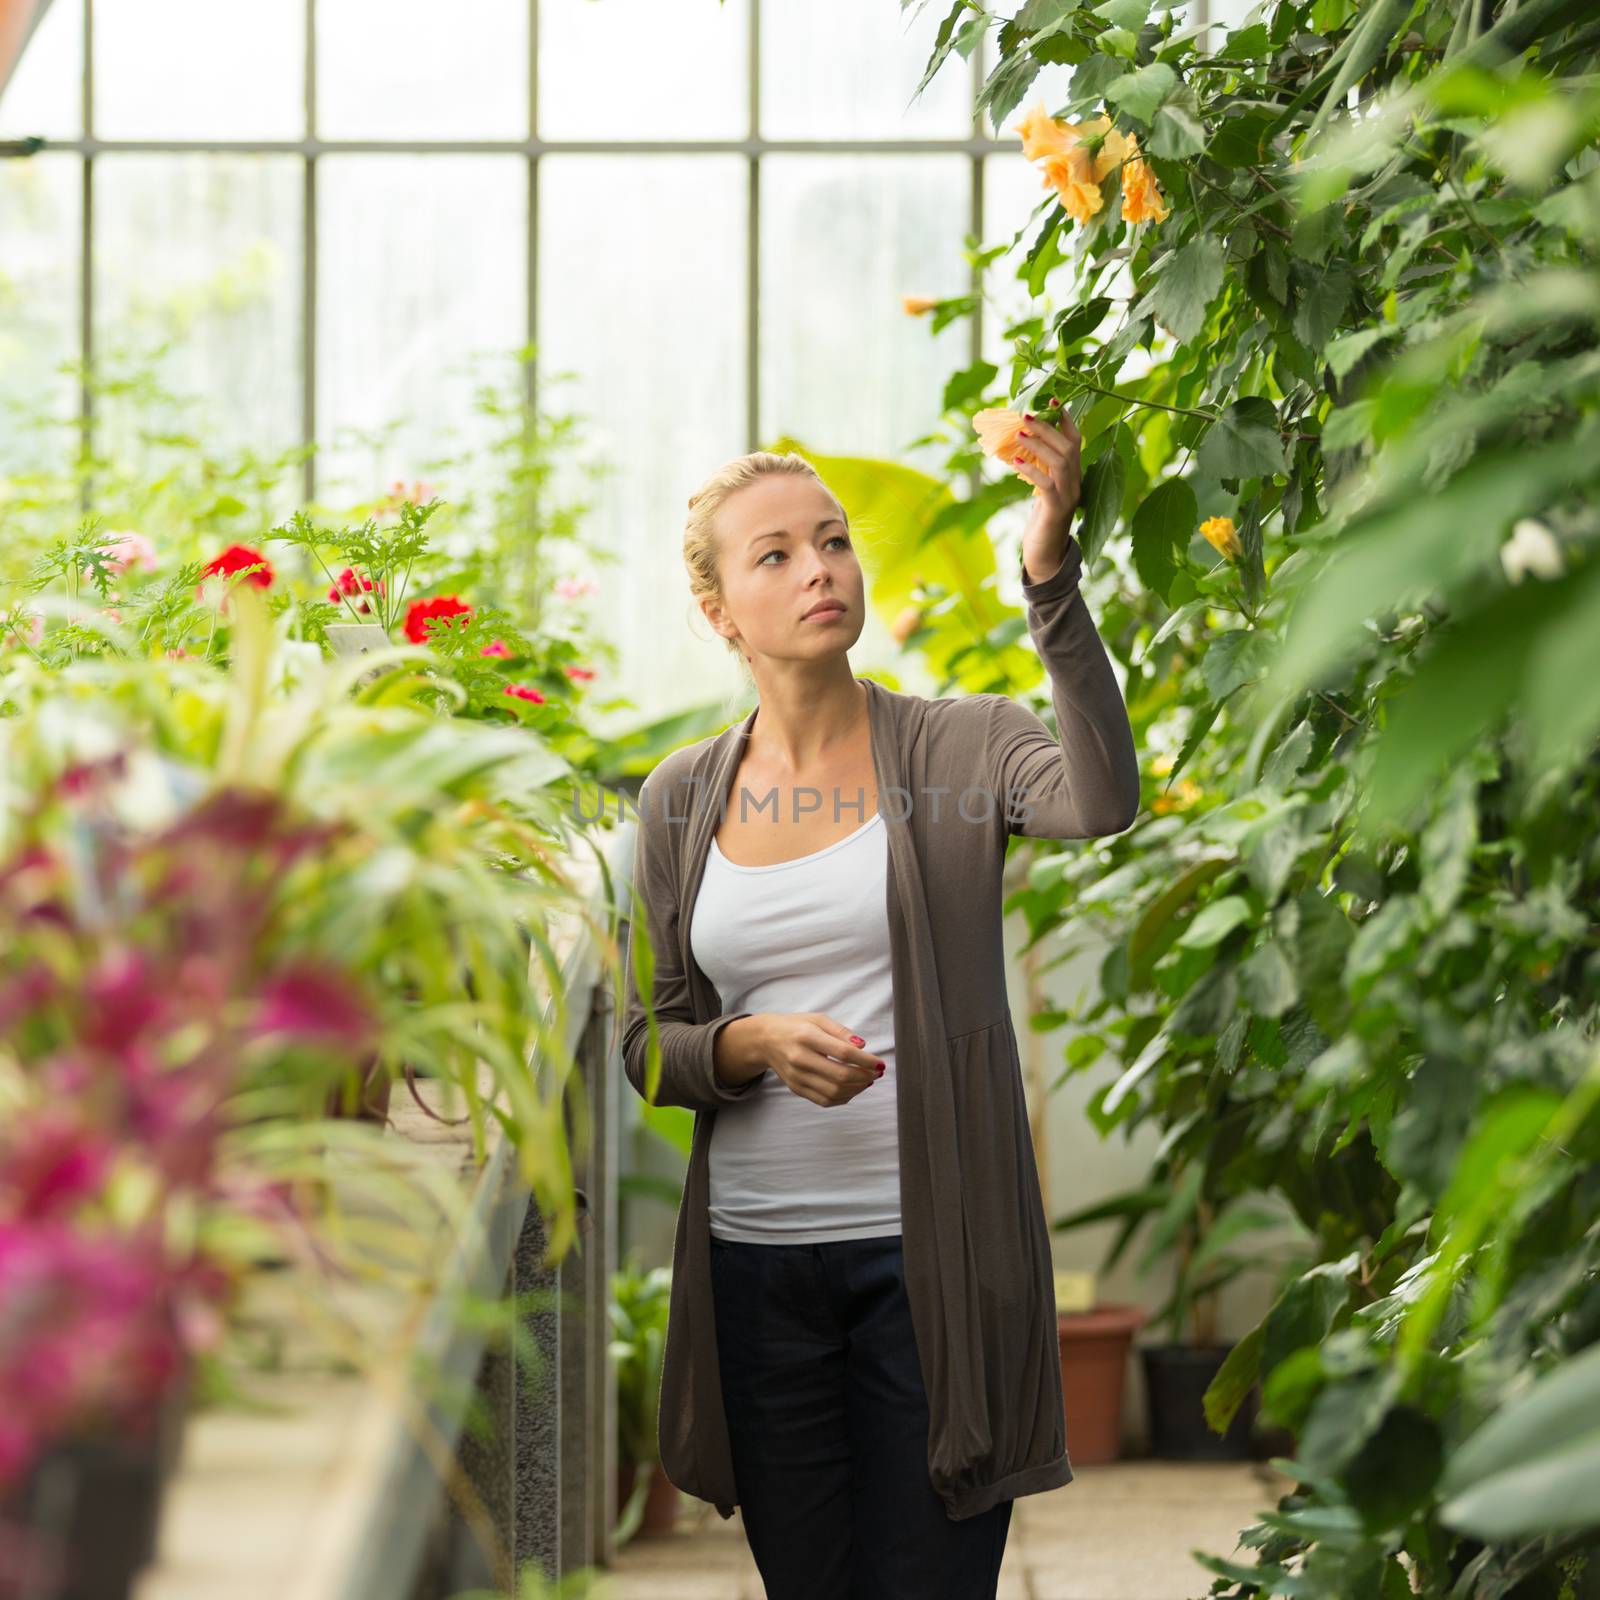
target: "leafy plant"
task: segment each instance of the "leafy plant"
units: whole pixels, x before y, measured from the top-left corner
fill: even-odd
[[[1101,1134],[1148,1124],[1161,1136],[1148,1198],[1121,1196],[1128,1225],[1153,1214],[1199,1255],[1229,1218],[1284,1214],[1301,1242],[1265,1320],[1240,1339],[1205,1400],[1219,1432],[1259,1375],[1264,1417],[1294,1432],[1296,1490],[1243,1538],[1258,1566],[1204,1555],[1217,1593],[1554,1595],[1576,1580],[1600,1515],[1575,1489],[1563,1527],[1461,1522],[1456,1452],[1535,1375],[1551,1384],[1599,1338],[1600,970],[1594,936],[1600,716],[1599,320],[1600,162],[1596,31],[1582,6],[1326,0],[1260,5],[1210,51],[1162,5],[1033,0],[1004,22],[967,0],[946,14],[928,76],[995,26],[996,63],[982,95],[998,125],[1048,62],[1074,67],[1065,104],[1033,107],[1021,126],[1046,192],[1017,272],[1038,300],[1064,281],[1067,302],[1015,322],[1005,399],[1043,414],[1065,401],[1084,436],[1083,542],[1097,621],[1121,667],[1146,769],[1147,810],[1126,834],[1065,850],[1017,844],[1029,950],[1104,949],[1097,996],[1035,1025],[1077,1024],[1061,1074],[1111,1068],[1089,1111]],[[966,422],[1002,371],[980,364],[955,377],[953,470],[977,459]]]
[[[638,1525],[651,1481],[658,1468],[658,1406],[670,1300],[671,1270],[665,1266],[643,1269],[628,1264],[611,1275],[608,1314],[611,1337],[607,1348],[617,1384],[617,1440],[620,1459],[639,1468],[628,1505],[620,1509],[616,1536],[619,1543],[626,1542]]]

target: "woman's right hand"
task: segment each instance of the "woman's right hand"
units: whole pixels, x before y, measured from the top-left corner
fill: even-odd
[[[793,1093],[825,1108],[847,1103],[883,1075],[884,1062],[869,1050],[857,1044],[851,1030],[823,1013],[765,1013],[760,1015],[761,1030],[754,1040],[758,1057],[781,1078]]]

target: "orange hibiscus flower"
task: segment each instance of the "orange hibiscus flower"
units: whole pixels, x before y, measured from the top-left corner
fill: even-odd
[[[1138,150],[1136,135],[1128,135],[1128,155],[1122,167],[1122,217],[1132,223],[1166,220],[1170,209],[1160,192],[1153,174]]]
[[[1041,452],[1031,445],[1027,436],[1020,433],[1027,419],[1021,414],[1008,408],[986,408],[975,413],[972,420],[974,429],[985,452],[1015,467],[1015,457],[1020,455],[1033,464],[1048,471],[1048,463]],[[1035,497],[1042,493],[1041,486],[1033,484]],[[1025,477],[1019,470],[1016,476]]]

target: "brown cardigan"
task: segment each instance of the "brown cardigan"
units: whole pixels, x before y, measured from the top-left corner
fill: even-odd
[[[889,849],[887,903],[892,961],[903,1253],[907,1289],[930,1409],[928,1474],[953,1520],[975,1516],[999,1501],[1069,1483],[1050,1240],[1042,1203],[1004,969],[1001,878],[1011,832],[1067,840],[1117,833],[1131,825],[1140,803],[1137,758],[1122,695],[1079,587],[1081,551],[1074,539],[1057,574],[1023,586],[1029,631],[1049,673],[1059,741],[1033,711],[999,693],[928,699],[866,680],[874,767]],[[659,1407],[659,1456],[668,1479],[730,1517],[738,1501],[721,1392],[710,1283],[707,1155],[717,1107],[752,1093],[764,1074],[730,1087],[713,1073],[713,1040],[720,1027],[747,1012],[728,1013],[692,956],[688,929],[710,841],[726,808],[754,709],[740,723],[664,757],[641,788],[632,874],[648,918],[660,1063],[654,1103],[694,1109],[693,1138],[677,1225]],[[634,930],[630,929],[622,1051],[629,1082],[646,1099],[651,1026],[634,977]]]

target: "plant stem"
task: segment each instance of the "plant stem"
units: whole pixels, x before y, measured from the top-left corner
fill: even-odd
[[[1227,190],[1201,174],[1196,167],[1189,167],[1189,174],[1221,195],[1245,215],[1251,216],[1260,224],[1286,241],[1292,242],[1292,234],[1285,228],[1257,214]],[[1268,186],[1276,197],[1278,191]]]
[[[1174,413],[1199,417],[1212,422],[1217,420],[1216,413],[1141,399],[1083,380],[1076,380],[1078,388],[1087,390],[1120,400],[1129,405],[1155,408]]]

